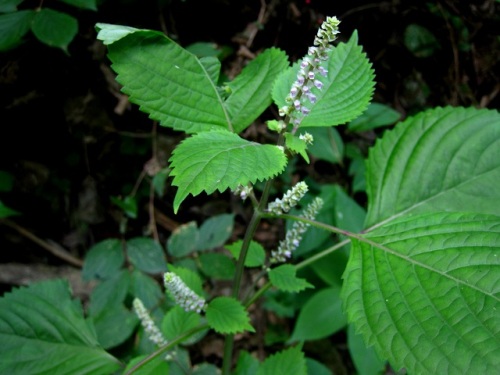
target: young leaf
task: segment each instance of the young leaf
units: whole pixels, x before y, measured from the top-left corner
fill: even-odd
[[[229,238],[233,232],[234,222],[234,214],[220,214],[212,217],[204,221],[199,228],[199,237],[196,245],[197,250],[209,250],[223,245]]]
[[[232,334],[247,331],[254,332],[254,330],[250,323],[248,314],[239,301],[229,297],[217,297],[210,302],[206,310],[206,315],[207,321],[211,328],[212,328],[219,333],[226,334]]]
[[[349,319],[363,336],[368,346],[374,345],[380,357],[388,359],[396,369],[404,367],[410,373],[426,373],[435,374],[464,373],[484,374],[497,372],[500,364],[500,305],[498,276],[500,271],[500,217],[491,215],[452,213],[433,213],[422,215],[408,216],[386,224],[359,238],[352,240],[351,255],[344,276],[344,284],[341,297]]]
[[[306,361],[305,360],[304,355],[299,346],[295,346],[284,350],[268,357],[260,366],[257,372],[257,375],[288,375],[292,374],[297,375],[307,375]]]
[[[369,199],[368,212],[365,226],[368,227],[392,220],[402,215],[442,211],[474,212],[500,215],[500,205],[491,203],[500,201],[500,190],[497,185],[500,180],[500,115],[497,111],[447,107],[428,110],[404,121],[383,136],[370,151],[367,166],[367,191]]]
[[[309,159],[306,149],[307,151],[307,146],[306,142],[298,137],[295,136],[290,133],[285,133],[285,139],[286,147],[290,150],[301,155],[306,162],[309,163]]]
[[[298,341],[315,340],[327,337],[337,332],[346,326],[347,322],[342,310],[340,295],[340,286],[328,287],[317,292],[305,303],[300,312],[291,337],[289,340],[290,343]]]
[[[167,251],[171,256],[176,257],[183,257],[195,251],[198,243],[199,236],[199,232],[196,221],[191,221],[176,228],[168,239],[167,244]]]
[[[4,205],[3,202],[0,201],[0,219],[3,218],[7,218],[7,217],[20,215],[21,214],[17,211],[12,209],[7,206]]]
[[[166,313],[162,321],[161,330],[167,340],[174,340],[179,336],[198,326],[201,321],[200,315],[194,312],[187,312],[180,306],[176,305]],[[188,338],[181,342],[185,345],[192,344],[200,339],[206,332],[202,332],[202,334],[197,334]]]
[[[128,293],[131,282],[131,276],[127,269],[123,269],[112,277],[98,284],[92,291],[90,296],[89,313],[92,316],[97,316],[105,309],[110,306],[117,305],[122,305]]]
[[[304,279],[298,278],[296,275],[296,271],[294,266],[289,264],[285,264],[269,270],[269,275],[270,281],[272,285],[281,290],[291,292],[298,292],[303,290],[307,288],[313,288],[313,286]]]
[[[98,340],[101,346],[106,349],[111,349],[125,342],[133,333],[139,321],[135,313],[130,311],[122,304],[113,304],[115,305],[108,306],[96,316],[91,318],[94,325],[97,335]]]
[[[271,89],[277,76],[288,67],[288,60],[286,54],[281,50],[274,48],[270,48],[260,54],[244,68],[240,74],[231,82],[226,84],[231,90],[231,94],[225,103],[235,131],[237,133],[241,132],[257,118],[272,102],[271,95]]]
[[[375,84],[373,70],[369,61],[358,44],[357,30],[355,31],[347,43],[341,43],[330,51],[327,69],[329,75],[321,79],[324,85],[321,91],[315,92],[318,101],[310,106],[311,113],[305,117],[300,127],[331,126],[347,123],[362,114],[367,108],[372,96]],[[285,99],[288,95],[292,85],[296,78],[299,67],[298,63],[279,77],[272,93],[273,100],[279,108],[286,105]]]
[[[0,15],[0,51],[6,51],[13,48],[21,43],[23,37],[30,29],[32,20],[36,14],[36,12],[31,10],[23,10]]]
[[[139,298],[147,309],[151,309],[157,306],[159,302],[163,295],[162,289],[156,280],[140,271],[134,270],[131,276],[130,293],[135,297]]]
[[[360,132],[369,130],[377,128],[383,126],[392,125],[401,118],[401,114],[388,106],[378,103],[371,103],[363,114],[348,124],[349,130],[355,132]]]
[[[179,187],[174,200],[174,210],[176,214],[182,201],[190,194],[195,196],[204,191],[209,195],[216,190],[223,191],[229,188],[234,190],[239,184],[244,185],[273,177],[284,169],[286,162],[286,157],[280,148],[272,145],[263,145],[245,140],[233,133],[217,131],[196,134],[182,142],[174,151],[170,159],[172,171],[170,176],[175,176],[172,184]]]
[[[263,265],[265,261],[265,251],[261,244],[255,241],[251,241],[249,247],[246,258],[244,263],[245,267],[259,267]],[[225,246],[226,249],[231,252],[231,253],[236,260],[239,259],[239,255],[241,251],[241,247],[243,242],[242,240],[238,240],[231,244]]]
[[[107,279],[117,274],[122,267],[125,260],[121,242],[117,239],[106,239],[96,244],[90,248],[85,257],[82,273],[83,280],[88,281],[94,279]]]
[[[232,126],[222,100],[218,92],[216,84],[213,80],[213,72],[208,72],[206,66],[194,55],[190,53],[160,32],[148,30],[138,30],[116,25],[97,24],[99,31],[98,38],[108,44],[108,56],[113,63],[112,67],[118,74],[117,79],[123,86],[123,92],[130,96],[130,101],[140,106],[141,110],[149,114],[152,119],[159,121],[161,125],[171,127],[178,130],[190,133],[218,129],[233,130]]]
[[[97,9],[96,0],[59,0],[72,6],[74,6],[83,9],[85,9],[97,11]]]
[[[312,145],[307,148],[310,154],[319,159],[330,162],[334,164],[342,162],[344,154],[344,143],[338,131],[333,127],[326,127],[322,128],[315,128],[307,129],[307,132],[311,134],[314,138],[314,141]]]
[[[31,28],[34,35],[42,42],[50,46],[60,48],[67,52],[68,46],[78,32],[78,23],[77,19],[65,13],[63,13],[47,8],[42,8],[40,11],[36,12]]]
[[[101,348],[97,340],[94,328],[89,322],[85,320],[81,306],[77,301],[71,299],[68,283],[63,280],[51,280],[32,285],[30,287],[17,289],[4,295],[0,300],[0,373],[12,375],[59,373],[72,374],[111,374],[120,369],[120,362]]]
[[[127,241],[126,252],[131,263],[140,270],[152,274],[160,273],[167,271],[167,264],[163,248],[157,242],[150,238],[142,237],[137,237]]]
[[[201,270],[204,274],[210,278],[218,280],[230,280],[234,277],[235,269],[235,262],[231,258],[224,254],[218,253],[202,253],[199,257],[200,266]]]

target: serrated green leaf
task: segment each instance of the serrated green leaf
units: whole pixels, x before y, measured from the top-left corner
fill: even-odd
[[[86,281],[94,279],[107,279],[118,273],[125,261],[121,241],[117,239],[106,239],[92,246],[86,254],[82,271],[82,278]]]
[[[29,287],[16,289],[0,298],[0,373],[12,375],[39,374],[65,374],[69,375],[100,374],[110,374],[120,369],[120,364],[118,360],[106,352],[99,346],[93,326],[84,319],[80,302],[71,299],[68,283],[63,280],[51,280],[32,285]]]
[[[197,246],[196,245],[197,250],[209,250],[224,245],[225,243],[230,237],[233,231],[234,223],[234,214],[222,214],[213,216],[203,222],[199,229],[199,236]]]
[[[349,323],[347,331],[347,342],[350,355],[352,360],[359,375],[378,375],[383,373],[386,365],[385,361],[381,360],[376,353],[373,347],[367,348],[363,340],[361,335],[356,334],[353,325]]]
[[[363,114],[348,124],[348,130],[355,132],[360,132],[369,130],[377,128],[383,126],[391,125],[398,121],[401,117],[401,114],[388,106],[383,104],[377,103],[371,103]]]
[[[325,127],[323,128],[313,128],[307,129],[307,132],[311,134],[314,138],[313,144],[308,147],[308,151],[316,158],[330,162],[334,164],[342,163],[344,152],[344,143],[338,131],[333,127]]]
[[[251,240],[248,250],[244,265],[247,267],[259,267],[263,265],[265,261],[265,251],[261,244]],[[241,239],[230,244],[225,246],[225,247],[233,256],[236,260],[238,260],[243,242]]]
[[[99,31],[98,38],[108,43],[108,56],[113,63],[112,67],[118,74],[117,79],[123,86],[122,91],[130,96],[130,101],[136,104],[153,119],[159,121],[161,125],[171,127],[178,130],[190,133],[218,129],[233,130],[215,82],[212,81],[213,73],[207,72],[206,67],[196,56],[190,53],[160,32],[148,30],[140,30],[114,25],[98,24]]]
[[[310,163],[309,158],[307,152],[307,146],[306,142],[298,137],[295,136],[290,133],[285,133],[285,141],[286,147],[292,151],[292,152],[300,154],[307,163]]]
[[[199,261],[201,270],[207,277],[218,280],[232,280],[234,276],[235,270],[235,262],[225,254],[217,253],[202,253],[199,257]]]
[[[129,261],[140,270],[152,274],[167,272],[167,265],[165,256],[162,246],[151,238],[141,237],[137,237],[127,241],[126,251]]]
[[[97,7],[96,0],[58,0],[67,4],[83,9],[92,10],[97,11]]]
[[[226,297],[217,297],[208,304],[206,311],[206,318],[210,327],[219,333],[226,334],[232,334],[247,331],[254,332],[254,330],[250,323],[248,314],[242,304],[234,298]]]
[[[340,286],[333,286],[318,291],[308,300],[302,308],[297,319],[294,329],[289,342],[316,340],[327,337],[337,332],[345,327],[347,322],[342,310],[342,305],[340,297]]]
[[[500,115],[497,111],[447,107],[427,110],[398,124],[393,130],[387,131],[370,151],[367,163],[367,191],[369,199],[368,211],[365,227],[377,226],[403,215],[443,211],[488,213],[500,216],[500,205],[491,203],[500,201],[500,190],[497,185],[500,180]]]
[[[307,288],[313,288],[313,286],[304,279],[296,277],[296,271],[294,266],[289,264],[285,264],[274,268],[269,271],[269,278],[272,285],[280,290],[291,292],[298,292],[303,290]]]
[[[387,358],[395,369],[404,367],[408,373],[457,374],[469,373],[480,374],[494,373],[500,366],[500,293],[498,278],[500,271],[500,217],[491,215],[452,213],[433,213],[429,214],[409,216],[387,223],[358,239],[352,239],[351,255],[344,276],[342,299],[349,319],[363,336],[367,345],[374,345],[381,358]]]
[[[35,15],[35,11],[29,10],[23,10],[21,11],[16,11],[12,13],[4,14],[0,15],[0,51],[6,51],[11,49],[20,44],[24,35],[30,30],[32,21]]]
[[[362,114],[367,108],[372,96],[374,88],[374,74],[369,61],[358,44],[357,30],[355,31],[347,43],[341,43],[330,51],[327,68],[328,76],[321,79],[324,84],[322,90],[312,89],[317,98],[317,103],[308,105],[310,112],[301,123],[300,127],[332,126],[347,123]],[[291,87],[296,78],[300,63],[296,63],[289,71],[279,77],[272,94],[273,100],[279,108],[286,105],[285,99],[288,95]]]
[[[194,197],[204,191],[209,195],[216,190],[221,192],[227,189],[234,189],[240,185],[245,185],[270,178],[281,172],[286,164],[286,157],[280,148],[272,145],[265,145],[245,140],[231,132],[213,131],[196,134],[185,140],[174,150],[170,159],[172,171],[170,176],[175,176],[172,184],[179,187],[174,200],[174,210],[176,214],[182,201],[191,193]]]
[[[297,375],[307,375],[306,361],[305,360],[304,355],[299,346],[295,346],[281,351],[268,357],[267,359],[262,362],[258,370],[257,375],[288,375],[292,374]]]
[[[181,306],[175,306],[166,313],[162,321],[161,330],[167,340],[173,340],[192,329],[193,329],[200,325],[201,321],[200,315],[194,312],[186,312]],[[183,345],[190,345],[198,341],[206,334],[206,330],[189,337],[182,342]]]
[[[131,281],[131,276],[128,270],[124,269],[110,278],[98,284],[92,291],[90,298],[89,312],[90,316],[97,316],[108,307],[115,305],[120,305],[124,302],[129,290],[129,288]]]
[[[140,271],[134,270],[131,276],[130,293],[135,297],[139,298],[147,309],[152,309],[158,305],[163,295],[162,289],[156,280]]]
[[[167,241],[167,251],[171,256],[179,258],[188,255],[196,250],[198,242],[199,236],[199,232],[196,221],[191,221],[191,222],[181,225],[174,230],[170,236]]]
[[[234,132],[238,133],[242,131],[256,119],[272,102],[271,93],[271,89],[277,76],[288,67],[288,60],[286,54],[282,51],[276,48],[270,48],[260,54],[246,66],[238,76],[232,81],[226,84],[231,90],[231,94],[225,103],[228,112],[234,127]]]
[[[35,17],[33,18],[31,30],[36,37],[42,42],[52,47],[56,47],[60,48],[66,52],[68,52],[67,48],[78,32],[78,23],[77,19],[65,13],[60,12],[47,8],[42,8],[41,10],[37,11]]]
[[[14,12],[17,10],[17,6],[25,0],[0,0],[0,12],[3,13]]]

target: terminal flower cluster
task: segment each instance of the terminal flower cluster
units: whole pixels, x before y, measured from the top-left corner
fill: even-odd
[[[136,314],[141,322],[142,326],[143,326],[148,338],[154,343],[159,346],[163,346],[167,345],[167,341],[159,329],[155,324],[141,300],[136,297],[133,301],[133,307]]]
[[[292,208],[296,206],[300,200],[306,193],[308,190],[308,185],[304,182],[300,182],[286,192],[282,199],[277,198],[274,202],[269,203],[268,207],[268,211],[278,215],[289,212]]]
[[[280,263],[284,262],[288,259],[290,259],[293,252],[299,245],[303,235],[309,226],[310,224],[298,221],[297,220],[286,234],[285,239],[280,242],[278,249],[271,252],[271,256],[270,263]],[[313,220],[321,209],[324,203],[322,199],[317,196],[305,209],[302,215],[305,219]]]
[[[171,272],[167,272],[164,276],[164,284],[167,290],[171,292],[173,296],[176,303],[180,306],[187,312],[194,311],[198,313],[206,309],[206,302],[203,298],[199,296],[188,287],[182,280],[179,276]]]
[[[327,17],[320,27],[314,40],[314,45],[308,49],[308,53],[303,59],[300,65],[296,80],[292,85],[290,92],[286,99],[287,104],[279,110],[281,116],[289,116],[290,120],[294,127],[292,133],[295,133],[303,119],[310,113],[310,105],[314,105],[317,100],[316,92],[322,90],[324,84],[320,77],[327,77],[328,71],[324,66],[329,57],[330,43],[334,41],[338,32],[338,26],[341,22],[335,17]]]

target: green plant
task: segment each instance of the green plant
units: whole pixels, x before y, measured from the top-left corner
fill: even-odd
[[[78,32],[78,22],[76,18],[66,13],[47,7],[43,7],[41,2],[40,6],[35,9],[23,9],[19,10],[18,7],[25,0],[3,0],[0,5],[0,25],[0,51],[5,51],[13,48],[20,44],[27,33],[31,30],[37,39],[44,44],[62,49],[68,54],[67,48]],[[59,0],[62,2],[74,7],[86,10],[97,10],[96,0]]]
[[[217,366],[207,363],[192,365],[187,348],[212,331],[225,336],[223,374],[306,374],[329,373],[325,365],[306,357],[302,344],[346,329],[351,356],[360,375],[381,372],[387,360],[394,369],[405,368],[409,374],[447,373],[494,373],[500,364],[500,305],[498,285],[500,265],[500,212],[498,208],[500,172],[500,117],[497,111],[447,107],[431,109],[404,120],[383,135],[370,150],[364,170],[354,145],[344,147],[353,167],[353,191],[366,190],[369,199],[366,212],[340,185],[314,186],[314,182],[297,182],[280,198],[268,202],[277,176],[282,175],[288,162],[300,157],[309,162],[309,150],[329,136],[335,153],[324,153],[325,145],[310,154],[342,161],[343,143],[333,126],[349,123],[348,130],[355,132],[395,122],[398,115],[374,104],[369,107],[374,86],[374,74],[354,32],[348,42],[330,46],[337,33],[337,18],[327,18],[306,57],[290,67],[284,52],[274,48],[262,52],[235,80],[219,85],[220,62],[215,58],[197,58],[159,32],[98,23],[99,39],[104,42],[124,92],[156,121],[188,135],[176,148],[170,160],[172,184],[178,187],[172,208],[176,213],[188,196],[230,189],[253,208],[243,238],[229,242],[235,219],[232,213],[214,216],[199,226],[191,221],[174,232],[167,242],[168,264],[161,245],[146,237],[101,242],[89,251],[85,261],[84,278],[99,280],[86,313],[72,298],[65,282],[57,280],[15,290],[0,299],[1,373],[175,373],[217,373]],[[249,335],[255,331],[247,309],[264,296],[264,308],[284,317],[299,313],[291,335],[270,326],[266,333],[267,343],[281,343],[283,349],[260,361],[244,350],[234,359],[234,334]],[[281,116],[266,123],[277,144],[262,144],[239,136],[273,102]],[[287,233],[276,249],[265,249],[253,238],[261,220],[287,219]],[[203,281],[232,280],[230,295],[214,295],[204,288]],[[125,356],[109,354],[137,331],[137,340]],[[249,285],[242,284],[243,277],[251,277]],[[365,172],[366,182],[358,177]]]

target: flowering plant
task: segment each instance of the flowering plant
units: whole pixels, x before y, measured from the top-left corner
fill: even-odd
[[[447,107],[431,109],[401,121],[377,141],[361,165],[368,199],[366,211],[337,184],[318,188],[301,181],[270,203],[277,176],[284,174],[285,166],[299,155],[307,162],[326,133],[369,112],[374,86],[374,74],[354,32],[347,42],[333,46],[340,22],[334,17],[327,17],[304,58],[290,67],[285,53],[274,47],[259,54],[233,81],[221,82],[219,60],[210,57],[198,58],[159,32],[98,23],[99,37],[107,46],[113,68],[129,99],[161,124],[186,133],[186,139],[177,145],[169,161],[171,185],[178,188],[171,208],[175,214],[190,195],[230,190],[252,207],[242,238],[227,245],[233,227],[234,213],[210,218],[198,228],[196,223],[186,223],[168,238],[166,255],[161,245],[150,239],[106,240],[90,250],[84,264],[83,277],[101,281],[92,294],[87,319],[80,306],[70,299],[67,285],[61,280],[21,288],[0,299],[0,372],[12,374],[47,373],[55,369],[62,373],[96,374],[129,373],[219,373],[213,363],[192,364],[186,347],[203,339],[209,331],[224,337],[222,374],[303,374],[329,371],[327,367],[307,357],[301,343],[326,337],[346,329],[352,360],[360,373],[379,373],[388,363],[396,369],[404,368],[410,373],[495,373],[500,363],[500,301],[498,284],[500,264],[500,207],[491,202],[500,200],[500,116],[497,111]],[[233,344],[259,330],[249,311],[256,301],[264,297],[268,309],[284,318],[295,305],[284,303],[280,296],[297,293],[309,293],[290,336],[281,340],[282,351],[258,360],[245,350],[236,355]],[[277,106],[280,117],[266,122],[275,143],[263,144],[243,138],[242,133],[271,105]],[[263,220],[286,220],[287,230],[276,249],[265,249],[253,238]],[[216,294],[210,279],[232,280],[230,292]],[[131,356],[107,351],[127,342],[133,348]],[[30,354],[22,362],[15,360],[17,350]],[[151,275],[161,275],[165,292]],[[231,256],[210,251],[218,248],[227,250]]]

